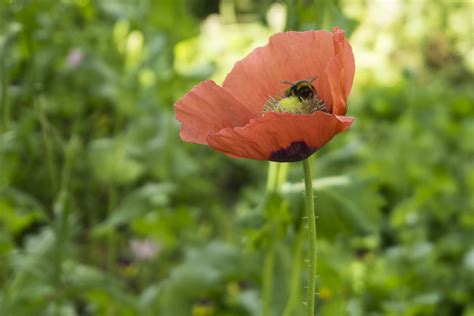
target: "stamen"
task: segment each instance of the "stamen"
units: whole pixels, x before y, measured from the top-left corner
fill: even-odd
[[[328,112],[328,111],[323,101],[315,94],[312,98],[308,99],[301,99],[297,97],[293,96],[287,97],[270,97],[264,105],[263,110],[264,113],[269,112],[279,112],[277,113],[285,112],[297,114],[310,114],[319,111]]]

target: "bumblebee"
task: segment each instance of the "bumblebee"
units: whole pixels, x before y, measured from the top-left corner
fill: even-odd
[[[306,114],[318,111],[322,111],[326,112],[327,110],[323,102],[319,97],[315,88],[312,83],[316,78],[313,77],[307,80],[300,80],[295,82],[285,81],[281,81],[292,86],[285,90],[284,97],[270,97],[264,105],[263,112],[284,112],[300,114]]]
[[[289,84],[292,86],[285,91],[285,97],[290,97],[294,96],[299,98],[298,99],[301,101],[308,100],[312,100],[317,94],[316,95],[316,90],[312,84],[312,83],[316,78],[313,77],[308,80],[300,80],[295,82],[285,81],[281,81],[284,83]]]

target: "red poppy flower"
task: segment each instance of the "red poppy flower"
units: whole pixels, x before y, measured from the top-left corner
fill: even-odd
[[[327,143],[337,134],[347,129],[353,123],[353,117],[344,117],[347,107],[346,101],[352,86],[355,68],[352,50],[341,29],[335,27],[332,33],[324,31],[289,32],[279,33],[271,37],[267,45],[256,49],[235,65],[223,82],[222,87],[209,80],[199,83],[175,104],[177,120],[181,122],[180,136],[184,141],[207,145],[229,156],[234,157],[284,162],[297,161],[305,159]]]

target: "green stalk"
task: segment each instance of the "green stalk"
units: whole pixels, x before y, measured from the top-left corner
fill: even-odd
[[[279,171],[280,165],[279,163],[270,161],[269,164],[268,168],[267,181],[266,189],[267,193],[274,192],[276,188]]]
[[[273,237],[270,241],[264,260],[262,275],[262,316],[267,316],[271,315],[272,298],[273,292],[273,278],[274,264],[275,250],[274,248]],[[267,177],[267,183],[266,188],[267,198],[277,190],[279,179],[280,164],[275,162],[269,162],[268,172]],[[274,229],[272,219],[270,219],[269,225],[271,230],[270,234],[273,235],[273,231]]]
[[[316,277],[316,263],[317,259],[316,244],[317,240],[315,216],[313,201],[313,193],[311,171],[311,159],[307,158],[303,163],[306,197],[306,209],[308,222],[309,242],[309,257],[308,278],[307,301],[307,316],[314,316],[315,306]]]
[[[276,191],[280,192],[283,186],[286,181],[288,175],[289,163],[278,163],[279,167],[279,169],[277,173],[275,188]]]

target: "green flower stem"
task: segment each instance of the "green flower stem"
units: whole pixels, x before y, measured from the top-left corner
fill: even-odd
[[[270,161],[268,167],[267,182],[266,189],[267,193],[274,192],[276,189],[277,182],[280,165],[279,163],[274,162]]]
[[[274,262],[275,252],[274,246],[271,240],[266,252],[263,265],[262,278],[262,316],[268,316],[271,314],[272,298]],[[267,182],[266,189],[267,197],[272,194],[277,190],[278,183],[279,178],[280,164],[275,162],[269,162],[267,178]],[[271,230],[273,227],[273,223],[269,223]]]
[[[275,235],[276,226],[275,219],[271,218],[267,218],[270,231],[270,239],[264,259],[262,275],[262,315],[267,316],[271,315],[272,306],[273,288],[274,287],[273,283],[275,260],[275,242],[276,238]],[[289,164],[284,163],[270,162],[268,170],[266,192],[267,199],[273,194],[280,192],[282,187],[286,180]]]
[[[316,262],[317,258],[316,245],[317,240],[315,214],[313,200],[313,193],[311,171],[311,159],[307,158],[303,162],[306,196],[306,208],[308,224],[309,240],[309,258],[307,300],[307,316],[314,316],[315,304],[316,278]]]
[[[276,180],[275,189],[277,192],[281,192],[283,186],[286,181],[288,173],[289,165],[289,163],[278,163],[279,167]]]

